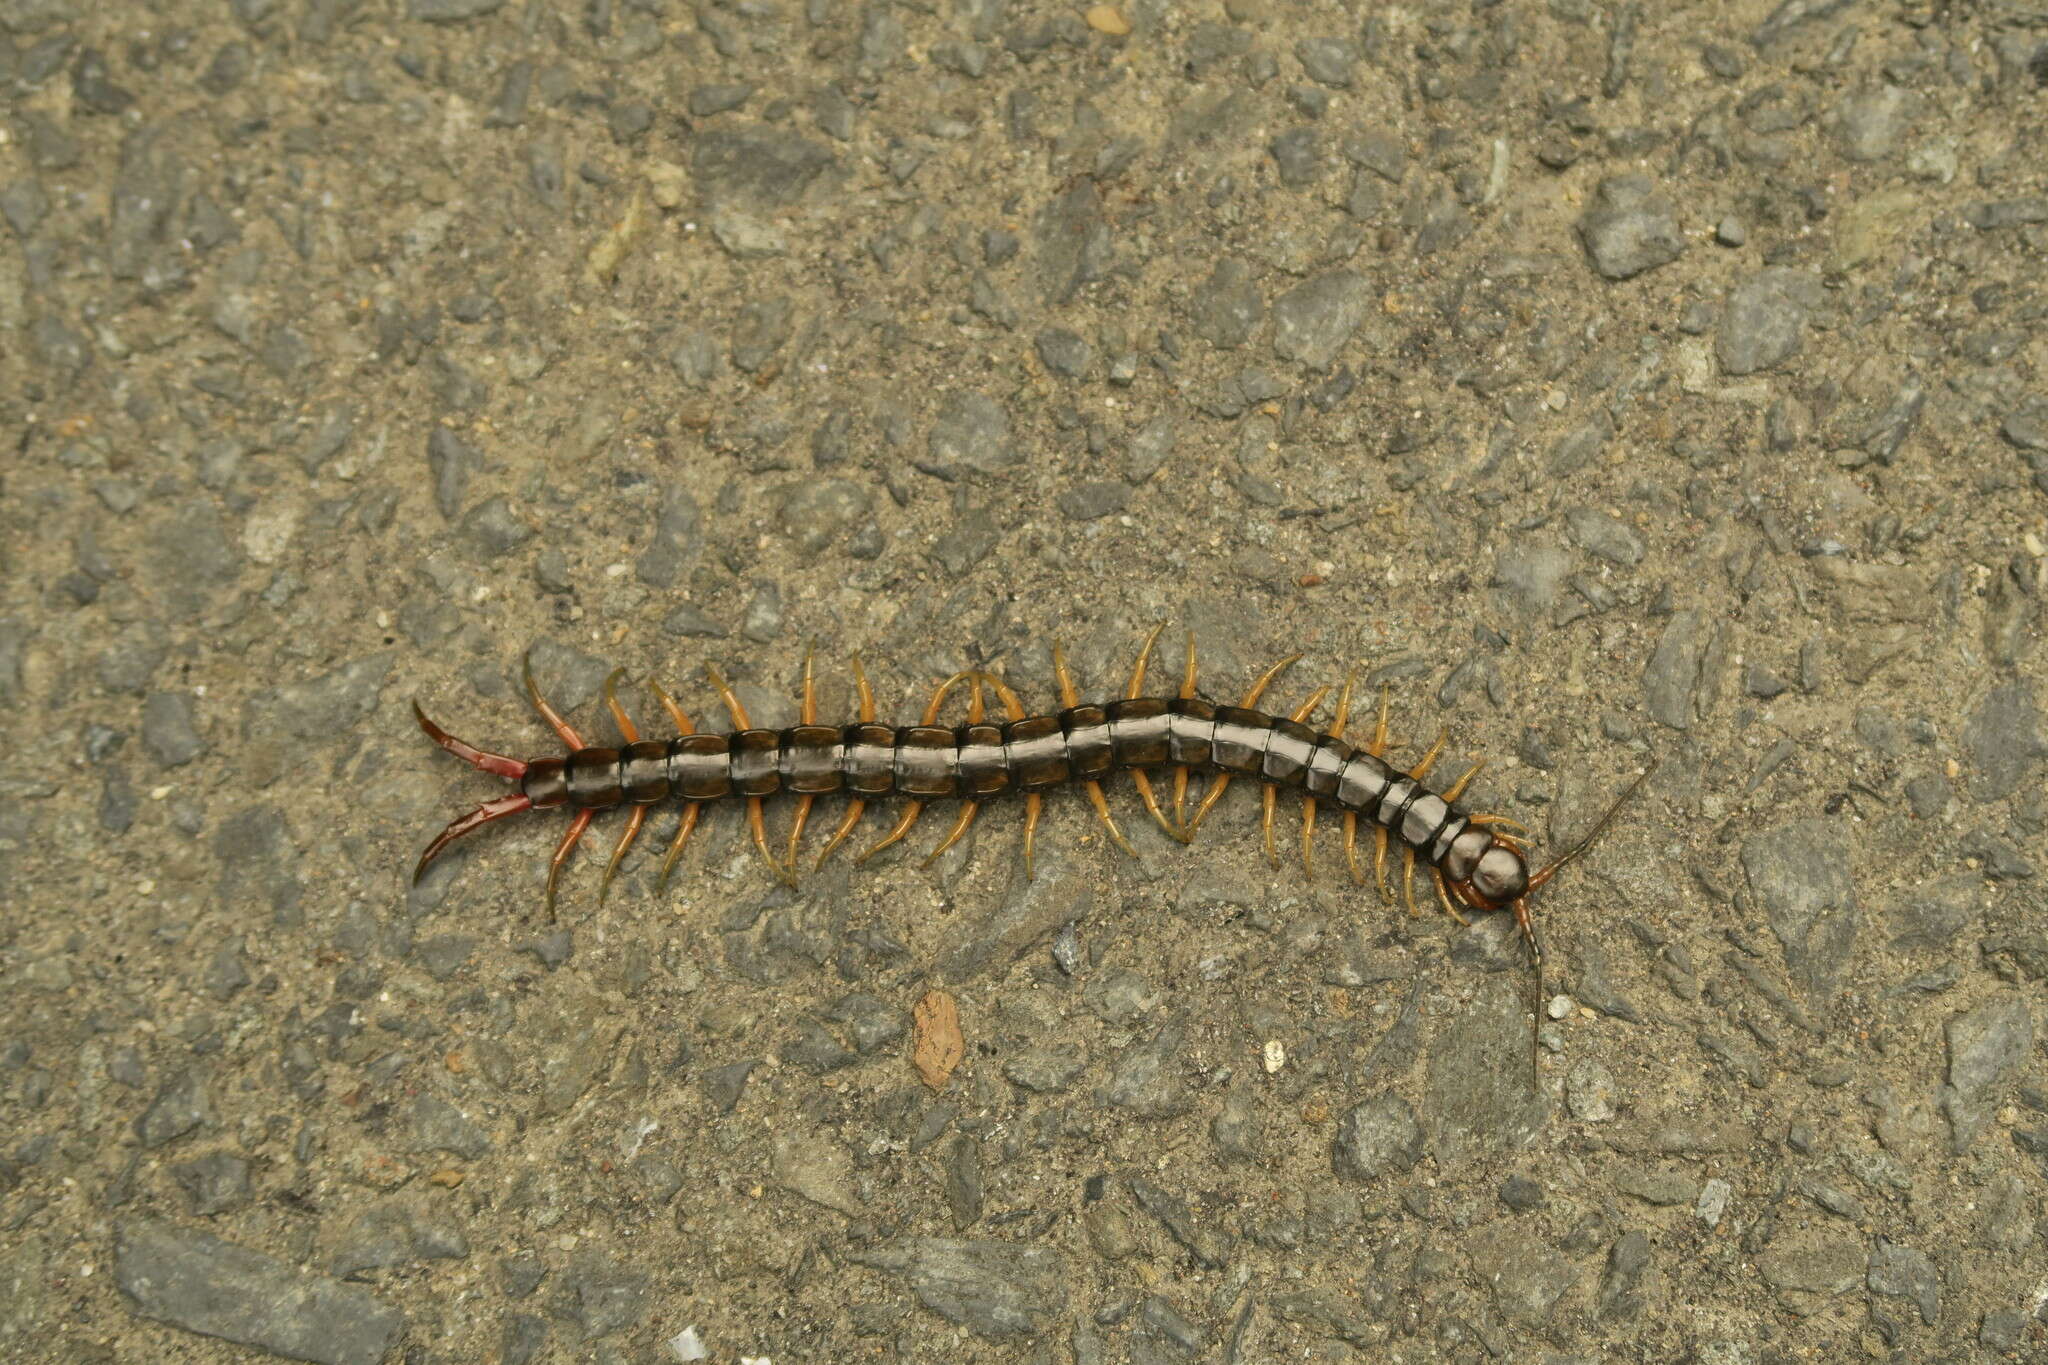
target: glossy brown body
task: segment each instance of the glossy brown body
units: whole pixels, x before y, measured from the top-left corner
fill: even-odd
[[[591,810],[672,800],[699,802],[792,793],[981,800],[1101,778],[1113,772],[1179,765],[1237,776],[1301,792],[1378,824],[1428,862],[1459,880],[1471,871],[1458,838],[1474,827],[1465,811],[1377,756],[1288,718],[1202,699],[1139,696],[1001,723],[893,726],[873,722],[692,734],[666,741],[641,741],[622,748],[584,748],[530,765],[520,787],[533,806]]]

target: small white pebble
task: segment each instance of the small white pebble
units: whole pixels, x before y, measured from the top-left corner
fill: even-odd
[[[1279,1039],[1269,1039],[1264,1043],[1263,1050],[1264,1068],[1269,1075],[1276,1074],[1285,1066],[1286,1058],[1284,1045]]]
[[[1555,1021],[1561,1021],[1569,1016],[1573,1008],[1573,1003],[1569,996],[1561,993],[1553,996],[1546,1004],[1546,1013],[1549,1018]]]
[[[680,1362],[694,1362],[707,1359],[709,1354],[701,1340],[695,1325],[689,1325],[666,1343],[672,1355]]]

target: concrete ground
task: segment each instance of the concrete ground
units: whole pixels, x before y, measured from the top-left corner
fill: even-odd
[[[0,1358],[92,1362],[1156,1362],[2048,1361],[2048,937],[2036,863],[2047,814],[2039,616],[2048,533],[2048,10],[2037,0],[1430,0],[1408,5],[1130,0],[1087,8],[998,0],[0,1],[0,705]],[[465,739],[532,757],[557,750],[518,692],[522,656],[584,732],[610,740],[606,673],[648,733],[673,733],[647,682],[720,727],[712,664],[761,724],[791,724],[804,658],[815,648],[826,719],[851,718],[855,653],[896,721],[958,667],[987,667],[1048,708],[1055,637],[1093,696],[1122,688],[1140,637],[1164,620],[1154,686],[1174,687],[1192,628],[1208,693],[1229,699],[1275,657],[1306,654],[1270,695],[1285,710],[1358,667],[1352,734],[1389,683],[1403,756],[1450,727],[1443,781],[1490,755],[1470,798],[1561,851],[1653,760],[1646,788],[1536,903],[1549,948],[1534,1079],[1527,963],[1510,925],[1411,916],[1345,877],[1340,825],[1324,817],[1307,879],[1291,801],[1268,867],[1255,790],[1233,790],[1190,849],[1159,835],[1122,781],[1111,796],[1136,861],[1109,846],[1079,793],[1054,793],[1026,882],[1015,801],[926,868],[952,812],[933,809],[901,848],[780,887],[726,807],[659,889],[666,808],[599,898],[616,817],[597,826],[546,919],[542,869],[563,820],[530,814],[473,836],[415,889],[411,863],[444,821],[504,788],[438,753],[413,726],[412,699]],[[812,819],[807,862],[843,807]]]

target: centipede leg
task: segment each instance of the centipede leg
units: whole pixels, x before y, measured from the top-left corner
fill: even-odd
[[[647,815],[648,805],[636,804],[629,815],[628,821],[615,846],[601,880],[599,903],[604,904],[610,886],[628,849],[639,833]]]
[[[1167,835],[1180,842],[1187,843],[1190,837],[1185,830],[1169,822],[1158,801],[1148,773],[1140,769],[1132,769],[1131,775],[1144,806]],[[1141,696],[1150,656],[1165,623],[1161,622],[1146,637],[1136,662],[1126,698],[1134,699]]]
[[[1306,879],[1313,881],[1313,836],[1317,821],[1318,801],[1314,796],[1304,796],[1303,801],[1302,854]],[[1348,720],[1351,697],[1356,674],[1354,669],[1348,673],[1339,695],[1331,729],[1325,733],[1340,740]]]
[[[1346,810],[1344,822],[1344,846],[1348,870],[1354,884],[1362,886],[1365,882],[1365,877],[1359,863],[1356,844],[1358,821],[1357,812]]]
[[[698,822],[702,808],[701,803],[689,802],[680,817],[676,833],[663,863],[657,882],[657,890],[665,889],[675,865],[681,856]]]
[[[570,854],[591,822],[594,812],[588,808],[578,812],[563,834],[551,859],[546,888],[545,904],[547,919],[552,923],[555,918],[555,907],[559,876]]]
[[[422,730],[435,744],[476,769],[515,781],[524,777],[528,766],[525,762],[506,756],[480,750],[449,734],[429,718],[415,698],[413,706],[417,722]]]
[[[1402,883],[1405,906],[1410,917],[1416,917],[1421,914],[1414,898],[1413,885],[1413,877],[1415,860],[1414,851],[1404,844],[1403,849],[1403,866]]]
[[[913,801],[907,804],[897,823],[882,840],[855,859],[856,865],[863,865],[874,856],[905,837],[923,809],[923,802]]]
[[[827,858],[848,838],[863,815],[867,802],[858,797],[850,801],[843,817],[814,865],[814,870],[822,866]],[[874,695],[859,655],[854,654],[851,661],[857,692],[859,720],[864,723],[874,722],[876,711]]]
[[[1392,897],[1386,874],[1386,858],[1388,847],[1388,832],[1385,827],[1375,824],[1375,855],[1374,859],[1375,877],[1382,902],[1390,901]]]
[[[801,835],[806,825],[815,800],[814,794],[801,794],[794,812],[787,848],[785,863],[794,874]],[[804,662],[799,724],[812,725],[816,720],[816,694],[814,682],[812,651],[807,650]]]
[[[1108,836],[1117,846],[1134,859],[1139,857],[1138,853],[1127,841],[1116,824],[1110,811],[1102,784],[1099,780],[1089,779],[1082,784]],[[1071,708],[1079,704],[1077,691],[1067,667],[1061,645],[1056,641],[1052,649],[1056,679],[1063,706]]]
[[[1473,764],[1452,786],[1442,793],[1443,799],[1448,802],[1454,802],[1461,796],[1471,782],[1486,765],[1486,761],[1482,759]]]
[[[1186,764],[1175,765],[1173,789],[1173,820],[1182,832],[1180,838],[1183,843],[1192,842],[1193,833],[1185,822],[1185,799],[1188,786],[1190,769]],[[1185,663],[1183,679],[1178,695],[1183,701],[1196,697],[1197,662],[1196,639],[1191,629],[1186,636]]]
[[[1274,840],[1273,826],[1278,788],[1269,782],[1264,787],[1262,794],[1264,838],[1269,865],[1278,868],[1279,860]],[[1326,686],[1319,689],[1293,713],[1292,718],[1297,724],[1306,721],[1330,690]],[[1314,798],[1305,798],[1306,811],[1305,818],[1312,829]],[[1304,852],[1305,869],[1311,880],[1314,872]]]
[[[1432,872],[1439,897],[1445,912],[1462,926],[1469,925],[1470,921],[1456,907],[1449,893],[1448,882],[1442,868],[1432,865]]]
[[[793,869],[785,867],[774,858],[769,848],[765,825],[764,802],[762,796],[747,797],[747,817],[754,845],[765,863],[784,885],[795,887],[797,883]],[[751,722],[743,705],[715,667],[706,664],[706,673],[738,729],[752,729]]]
[[[1042,795],[1035,792],[1026,795],[1026,815],[1023,839],[1023,853],[1027,882],[1034,878],[1034,860],[1035,832],[1042,810]]]
[[[1228,786],[1233,774],[1218,773],[1211,781],[1192,819],[1187,826],[1191,839]],[[1297,653],[1274,664],[1251,685],[1240,704],[1244,708],[1254,707],[1274,680],[1285,670],[1303,656]],[[1271,855],[1270,823],[1268,829],[1268,850]],[[1318,693],[1314,701],[1319,701],[1322,693]]]
[[[586,747],[583,740],[574,729],[543,697],[532,674],[530,652],[522,659],[522,678],[532,704],[547,724],[554,730],[565,745],[574,750]]]
[[[1449,732],[1447,727],[1442,727],[1435,741],[1418,764],[1409,771],[1409,776],[1419,782],[1427,775],[1441,755],[1447,743]]]
[[[531,799],[522,793],[515,793],[486,802],[453,821],[441,831],[423,852],[416,866],[413,882],[417,883],[425,873],[428,867],[451,843],[485,824],[531,809]]]
[[[963,802],[961,812],[943,841],[923,860],[921,867],[928,868],[963,836],[972,824],[980,807],[977,802]]]

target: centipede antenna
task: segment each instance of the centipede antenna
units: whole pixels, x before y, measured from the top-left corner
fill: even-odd
[[[1622,808],[1657,768],[1659,762],[1654,756],[1647,766],[1607,809],[1591,831],[1577,844],[1541,870],[1531,876],[1524,894],[1532,893],[1547,882],[1562,868],[1582,855],[1605,831]]]

